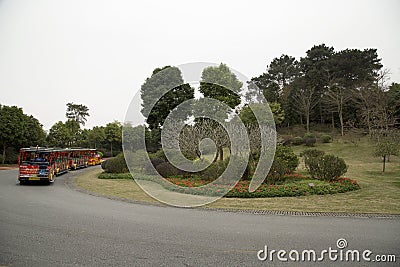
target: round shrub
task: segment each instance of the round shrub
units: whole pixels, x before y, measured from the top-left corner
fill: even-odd
[[[165,162],[167,159],[163,150],[161,149],[159,150],[154,153],[149,153],[149,156],[150,160],[157,159],[163,159]]]
[[[287,173],[293,172],[297,167],[299,164],[299,159],[297,155],[293,152],[292,148],[291,148],[287,146],[277,145],[276,148],[275,156],[274,161],[278,158],[286,162],[288,169]]]
[[[281,180],[285,175],[285,174],[289,173],[289,167],[286,161],[281,158],[277,157],[276,157],[271,167],[267,177],[267,182],[272,184],[279,180]]]
[[[223,161],[218,161],[214,162],[207,168],[203,171],[202,171],[201,175],[204,180],[208,180],[209,181],[217,179],[225,170],[229,161],[225,160]]]
[[[337,180],[341,176],[347,172],[347,165],[343,159],[333,155],[323,155],[325,156],[313,157],[307,159],[308,169],[312,177],[317,179],[330,180],[328,181]]]
[[[292,144],[293,140],[293,137],[290,135],[281,135],[280,138],[279,144],[280,143],[286,146],[287,145],[288,145]]]
[[[304,143],[306,146],[310,146],[310,147],[314,146],[314,145],[316,142],[316,138],[314,137],[308,137],[304,139]]]
[[[325,153],[325,152],[320,150],[314,149],[307,149],[300,153],[301,158],[302,157],[304,157],[304,161],[307,168],[307,160],[311,158],[320,157],[324,155]]]
[[[320,138],[321,142],[324,143],[328,143],[332,142],[332,137],[329,135],[322,135]]]
[[[154,158],[150,160],[151,164],[155,167],[156,167],[161,164],[166,162],[164,159],[160,158]]]
[[[154,169],[157,169],[157,166],[166,162],[164,159],[158,158],[152,158],[154,159],[150,159],[150,162],[146,161],[145,162],[144,170],[146,174],[154,174]]]
[[[309,138],[315,138],[315,135],[314,134],[310,132],[306,132],[304,135],[304,139]]]
[[[179,169],[178,169],[170,163],[168,162],[163,162],[155,167],[157,171],[161,176],[165,178],[168,177],[175,176],[179,175]]]
[[[105,171],[108,173],[121,173],[128,172],[128,170],[124,156],[121,152],[120,154],[119,154],[115,157],[109,159],[105,162],[104,167]]]
[[[126,163],[127,161],[127,165],[136,172],[142,172],[145,168],[146,164],[148,164],[148,159],[146,150],[140,149],[134,152],[130,151],[126,151],[124,152]]]
[[[319,158],[325,155],[325,152],[320,150],[314,149],[307,149],[300,153],[300,156],[304,158],[304,160],[305,166],[309,173],[314,173],[318,172],[319,164],[318,165],[319,159]]]
[[[292,143],[294,145],[300,145],[304,143],[304,141],[302,137],[298,136],[297,136],[293,138]]]
[[[106,169],[107,160],[105,160],[101,163],[101,167],[103,170],[107,170]]]

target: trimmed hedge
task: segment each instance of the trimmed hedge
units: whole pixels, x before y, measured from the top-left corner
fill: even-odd
[[[123,152],[114,157],[107,160],[102,164],[102,168],[108,173],[123,173],[128,172],[128,168],[126,164],[126,163]]]
[[[290,176],[286,176],[282,179],[286,182],[275,185],[262,184],[255,192],[250,193],[248,190],[250,181],[246,180],[240,180],[232,190],[224,197],[251,198],[282,197],[287,197],[331,194],[342,193],[361,189],[357,181],[347,178],[340,178],[334,181],[324,181],[312,179],[308,177],[301,177],[301,175],[294,174]],[[161,185],[168,190],[182,193],[193,194],[193,187],[203,186],[202,195],[214,196],[219,195],[222,189],[223,189],[221,185],[210,185],[210,181],[197,178],[184,179],[175,177],[161,181]],[[98,177],[101,179],[131,179],[132,177],[129,173],[123,174],[111,174],[103,173]],[[155,182],[159,182],[159,180],[156,176],[152,176],[140,174],[133,174],[135,179],[147,180]],[[310,183],[314,183],[314,187],[310,187]],[[178,186],[179,187],[172,186],[171,184]]]
[[[132,177],[130,173],[110,173],[102,172],[98,177],[98,179],[132,179]]]

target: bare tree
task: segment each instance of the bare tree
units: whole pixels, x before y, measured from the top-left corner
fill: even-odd
[[[217,152],[213,161],[222,160],[224,159],[223,149],[230,146],[230,142],[228,134],[222,125],[214,121],[208,119],[204,119],[194,125],[195,126],[187,125],[185,126],[180,133],[179,138],[179,146],[182,152],[192,156],[200,158],[201,157],[201,153],[199,145],[202,140],[208,138],[214,141],[217,149]],[[172,136],[171,136],[171,138],[177,138]]]
[[[325,103],[333,109],[335,109],[338,114],[341,127],[341,136],[345,135],[344,134],[344,126],[343,111],[344,105],[346,102],[350,97],[350,96],[348,92],[345,87],[337,83],[336,83],[329,85],[327,90],[325,94]]]
[[[369,134],[371,138],[373,129],[383,129],[387,130],[394,125],[396,119],[394,116],[395,111],[389,104],[389,99],[386,92],[388,89],[388,79],[389,71],[386,69],[380,72],[376,80],[372,82],[367,82],[360,86],[351,90],[351,96],[353,101],[360,106],[361,112],[361,117],[364,124],[368,129]]]
[[[311,112],[313,109],[318,103],[315,93],[315,87],[305,85],[300,87],[296,88],[292,98],[296,105],[298,114],[301,116],[304,114],[306,118],[306,126],[308,133],[310,130],[310,116]]]

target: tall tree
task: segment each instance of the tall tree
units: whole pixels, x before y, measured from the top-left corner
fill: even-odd
[[[98,148],[98,145],[104,142],[106,138],[104,127],[100,126],[95,126],[89,131],[88,136],[89,143],[95,147],[93,148]]]
[[[75,120],[77,122],[82,125],[85,125],[87,118],[85,118],[89,116],[88,110],[89,111],[88,107],[84,105],[81,104],[67,103],[67,108],[66,115],[67,119]]]
[[[268,102],[281,102],[282,93],[284,88],[292,82],[299,74],[299,64],[297,60],[293,57],[286,55],[281,55],[280,59],[275,57],[267,68],[266,72],[261,75],[257,77],[252,78],[251,81],[263,92],[264,96]],[[251,94],[251,89],[249,93]]]
[[[335,108],[339,117],[341,128],[341,135],[344,136],[344,110],[347,106],[354,105],[355,101],[354,96],[354,91],[357,91],[359,96],[366,94],[362,91],[367,89],[366,85],[370,85],[375,83],[377,87],[378,80],[382,80],[384,77],[379,78],[378,71],[382,66],[378,57],[375,49],[367,49],[363,50],[355,49],[346,49],[333,54],[330,60],[328,66],[325,66],[325,77],[327,85],[327,89],[325,93],[325,102],[330,106]],[[365,100],[362,104],[366,104]]]
[[[47,137],[47,142],[50,146],[61,147],[67,147],[71,145],[72,139],[70,132],[63,122],[61,121],[60,121],[56,123],[50,128],[49,133]]]
[[[4,164],[6,157],[6,149],[9,147],[14,147],[16,150],[23,146],[36,145],[42,145],[44,141],[45,134],[40,123],[33,116],[29,116],[23,113],[22,109],[15,106],[4,106],[0,105],[0,143],[2,147],[2,163]]]
[[[169,113],[180,104],[187,100],[194,98],[194,89],[189,84],[185,84],[181,72],[179,68],[175,67],[166,66],[164,67],[155,69],[149,79],[148,77],[141,88],[142,108],[141,112],[142,112],[150,129],[160,129]]]
[[[306,57],[300,59],[300,63],[301,70],[309,88],[314,88],[314,95],[316,103],[316,109],[315,117],[318,118],[320,123],[324,123],[326,110],[323,101],[322,103],[322,98],[327,88],[327,80],[326,75],[328,70],[330,69],[331,59],[334,54],[334,47],[329,47],[324,44],[314,46],[306,52]]]
[[[199,90],[204,96],[204,97],[213,98],[220,101],[224,103],[233,109],[241,103],[239,94],[242,88],[243,84],[236,76],[229,68],[226,64],[221,63],[219,66],[213,66],[207,67],[203,70],[201,78]]]
[[[194,98],[194,89],[188,84],[184,82],[180,69],[176,67],[166,66],[162,68],[156,68],[150,77],[146,79],[145,83],[141,87],[141,91],[142,107],[141,112],[146,119],[146,123],[148,124],[149,131],[146,131],[146,138],[145,136],[147,150],[154,152],[161,148],[161,128],[170,112],[180,104],[187,100]],[[190,116],[190,111],[185,118],[181,118],[184,120]]]
[[[400,128],[400,84],[398,83],[392,83],[389,88],[388,92],[387,93],[387,97],[389,100],[389,106],[393,108],[393,115],[396,120],[395,125],[396,123],[397,128]]]
[[[291,99],[296,105],[296,110],[300,116],[306,116],[306,127],[308,133],[310,130],[310,117],[312,111],[318,103],[318,99],[315,87],[309,83],[308,83],[306,79],[302,77],[297,79],[293,84],[292,94],[291,95]]]
[[[68,132],[69,139],[69,143],[68,145],[72,147],[73,146],[77,146],[79,141],[81,137],[82,131],[80,128],[80,124],[76,121],[71,119],[68,119],[65,123],[64,125]]]
[[[201,78],[199,90],[203,95],[205,97],[216,99],[230,107],[232,111],[241,103],[240,94],[243,84],[229,68],[226,64],[221,63],[220,65],[207,67],[203,70]],[[223,148],[227,143],[225,139],[226,133],[222,126],[218,122],[211,121],[207,123],[214,125],[214,134],[213,132],[214,140],[217,145],[217,152],[216,159],[219,155],[221,161],[224,157]],[[221,110],[214,106],[207,106],[208,111],[215,109],[215,113]],[[221,114],[221,119],[227,118],[228,114]]]
[[[43,145],[45,141],[46,137],[46,134],[41,123],[35,118],[31,115],[31,116],[26,115],[25,118],[25,134],[26,138],[25,140],[25,144],[21,144],[24,146],[30,146],[33,144],[39,145]]]
[[[105,136],[110,145],[110,153],[112,157],[113,155],[113,144],[116,143],[121,143],[122,139],[122,128],[121,123],[117,122],[119,121],[113,121],[115,122],[108,123],[104,129]]]
[[[269,111],[265,106],[267,104],[259,103],[252,103],[251,108],[247,105],[242,108],[239,114],[240,120],[247,126],[254,125],[258,125],[259,121],[257,119],[254,114],[252,110],[256,110],[257,114],[262,114]],[[281,105],[277,102],[271,102],[273,103],[269,103],[269,107],[273,115],[274,121],[276,125],[277,125],[281,124],[284,120],[285,118],[285,114],[281,107]],[[268,118],[264,117],[263,117],[261,122],[260,122],[263,126],[264,125],[268,124]]]
[[[125,124],[123,127],[123,131],[124,149],[126,149],[132,152],[134,152],[140,149],[143,149],[142,136],[144,132],[145,134],[145,126],[143,125],[138,125],[134,127],[130,124]]]

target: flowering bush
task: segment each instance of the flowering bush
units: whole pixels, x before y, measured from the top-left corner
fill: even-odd
[[[254,192],[249,192],[248,189],[251,181],[243,180],[239,181],[229,192],[225,197],[255,198],[276,197],[287,197],[311,195],[315,194],[319,195],[341,193],[360,189],[360,187],[356,181],[348,178],[340,178],[334,181],[327,182],[325,181],[316,180],[296,174],[285,176],[285,182],[281,184],[277,184],[273,185],[263,184]],[[202,186],[202,194],[211,196],[215,196],[224,189],[224,185],[212,184],[208,183],[209,181],[196,178],[189,179],[173,178],[166,179],[171,183],[180,186],[179,188],[174,188],[167,181],[162,185],[166,188],[178,192],[190,194],[195,192],[191,188]],[[314,183],[314,187],[310,187],[310,183]]]

